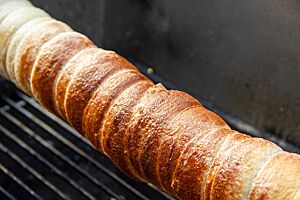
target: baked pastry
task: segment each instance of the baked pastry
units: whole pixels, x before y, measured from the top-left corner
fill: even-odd
[[[138,71],[136,67],[113,51],[109,51],[98,48],[85,36],[74,31],[64,23],[54,20],[44,12],[36,8],[30,7],[28,3],[16,3],[11,13],[4,14],[2,6],[8,6],[0,1],[0,45],[1,75],[12,80],[26,93],[33,96],[44,108],[64,119],[89,140],[98,150],[109,158],[123,172],[136,180],[152,183],[162,190],[180,199],[230,200],[245,199],[281,199],[300,200],[300,155],[286,152],[273,143],[263,139],[251,137],[231,129],[221,117],[203,107],[198,101],[186,93],[174,90],[168,90],[161,84],[155,84]]]
[[[26,23],[33,19],[42,17],[46,17],[49,16],[46,12],[38,8],[32,7],[22,7],[13,11],[4,18],[0,25],[0,33],[1,37],[0,44],[1,48],[0,49],[0,75],[1,75],[6,78],[9,78],[6,69],[6,60],[7,50],[10,42],[12,38],[19,28],[20,28]]]

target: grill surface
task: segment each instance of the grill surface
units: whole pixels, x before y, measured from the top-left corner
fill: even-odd
[[[0,78],[0,181],[0,199],[111,199],[174,199],[169,196],[161,192],[153,186],[136,182],[128,178],[124,175],[105,157],[90,146],[88,141],[85,139],[59,118],[47,112],[42,108],[31,98],[25,95],[17,89],[10,83]],[[221,115],[234,128],[238,130],[250,133],[255,136],[263,137],[274,141],[285,149],[289,151],[300,153],[299,148],[287,143],[271,134],[262,133],[250,126],[220,111],[212,105],[202,101],[205,106]],[[175,88],[174,86],[154,74],[149,74],[150,78],[156,82],[161,82],[168,88]],[[147,68],[139,64],[141,72],[146,73]]]
[[[136,182],[126,177],[105,157],[92,148],[85,139],[60,119],[45,111],[31,98],[22,93],[9,83],[5,81],[5,89],[1,88],[0,105],[0,199],[105,199],[173,199],[157,189],[154,186]]]

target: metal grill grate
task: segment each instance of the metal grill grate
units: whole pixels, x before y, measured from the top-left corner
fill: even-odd
[[[113,165],[108,159],[93,149],[85,139],[60,119],[43,110],[34,100],[14,88],[9,88],[9,94],[0,94],[0,178],[1,182],[0,191],[0,199],[173,199],[157,189],[154,186],[136,182],[126,177],[118,170]]]

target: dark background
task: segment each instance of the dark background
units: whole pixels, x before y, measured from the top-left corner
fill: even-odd
[[[87,35],[102,48],[111,49],[128,58],[133,58],[153,68],[155,73],[184,90],[204,100],[213,104],[223,111],[257,128],[262,132],[275,134],[288,141],[300,145],[300,93],[299,89],[300,83],[300,6],[297,0],[227,0],[223,1],[213,0],[111,0],[33,0],[34,5],[45,9],[54,17],[70,24],[74,29]]]

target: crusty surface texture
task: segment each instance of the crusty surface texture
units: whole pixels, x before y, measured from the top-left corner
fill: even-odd
[[[280,152],[272,157],[267,163],[258,173],[256,177],[253,181],[251,191],[249,197],[250,200],[268,200],[295,199],[297,194],[300,189],[300,155],[284,152]]]
[[[160,143],[165,136],[172,132],[168,125],[178,113],[191,107],[197,106],[201,105],[195,99],[183,92],[172,90],[154,90],[145,95],[139,104],[136,106],[133,117],[133,121],[128,128],[128,132],[130,135],[128,143],[128,150],[131,163],[140,176],[146,180],[151,182],[156,185],[160,184],[158,169],[158,162],[157,158],[158,154],[157,148],[159,148]]]
[[[8,46],[11,39],[19,28],[29,21],[36,18],[49,16],[47,13],[40,9],[33,7],[23,7],[11,13],[4,19],[0,25],[0,47],[1,45],[0,52],[0,74],[7,78],[8,76],[6,70],[6,55]]]
[[[16,82],[14,66],[14,61],[16,52],[19,45],[22,39],[23,39],[27,32],[28,32],[31,30],[35,30],[37,25],[38,26],[41,23],[45,21],[52,20],[50,17],[44,17],[40,18],[37,18],[30,21],[24,24],[14,35],[9,44],[6,57],[6,68],[7,74],[11,81],[13,81],[16,85],[17,83]]]
[[[7,68],[0,68],[4,77],[3,72],[8,72],[9,78],[17,83],[23,91],[34,96],[46,109],[68,121],[76,130],[87,138],[98,150],[109,158],[122,171],[136,180],[152,184],[179,199],[194,200],[241,200],[245,199],[278,200],[284,199],[291,200],[300,200],[300,155],[285,152],[271,142],[258,138],[254,138],[231,129],[221,117],[205,108],[195,99],[186,93],[174,90],[168,90],[161,84],[155,84],[138,71],[134,65],[114,52],[98,48],[84,35],[74,32],[67,25],[52,19],[42,11],[31,7],[30,3],[19,4],[12,1],[0,4],[0,55],[7,55],[4,59],[0,57],[1,64],[4,60]],[[11,10],[6,12],[4,7]]]
[[[100,115],[102,105],[101,100],[97,98],[97,94],[100,89],[100,87],[112,78],[117,77],[120,72],[125,70],[134,71],[138,72],[135,67],[130,63],[123,58],[119,56],[114,52],[104,52],[103,55],[98,58],[101,64],[100,64],[84,69],[78,73],[80,74],[73,82],[73,87],[70,83],[70,88],[83,87],[87,88],[85,93],[88,93],[89,101],[84,110],[82,122],[82,130],[86,137],[90,139],[92,142],[95,141],[98,132],[101,126],[101,121],[98,115]],[[91,84],[85,84],[91,81]],[[84,95],[79,92],[78,96],[79,95]],[[79,85],[81,81],[83,84]]]
[[[126,166],[131,170],[133,174],[137,174],[136,175],[135,177],[142,181],[147,181],[142,177],[140,176],[137,170],[136,170],[131,162],[129,148],[129,141],[132,134],[129,129],[130,125],[136,121],[134,117],[133,116],[135,115],[137,106],[141,103],[142,103],[144,98],[147,98],[148,95],[155,91],[166,90],[161,84],[160,84],[149,87],[149,88],[143,93],[134,106],[135,107],[132,107],[128,116],[128,122],[125,124],[121,124],[124,125],[120,127],[120,131],[122,131],[123,138],[124,139],[120,141],[123,141],[121,148],[123,148],[123,151],[121,151],[122,154],[120,155],[124,161]]]
[[[51,39],[57,35],[64,32],[71,32],[72,30],[70,27],[63,23],[53,19],[51,20],[45,21],[39,24],[29,31],[23,38],[18,46],[14,60],[14,72],[16,79],[16,81],[20,88],[22,88],[27,94],[31,94],[30,82],[30,78],[32,70],[33,65],[38,54],[42,46]]]
[[[102,86],[104,81],[109,78],[120,70],[128,67],[119,63],[116,65],[110,63],[111,58],[115,56],[115,53],[111,51],[106,51],[99,49],[94,53],[90,54],[90,62],[86,63],[83,63],[83,67],[78,70],[70,82],[66,92],[65,103],[65,108],[68,121],[73,124],[76,130],[83,133],[83,124],[82,119],[86,108],[95,91]],[[76,109],[72,108],[76,105]],[[92,130],[91,126],[89,129]],[[134,70],[134,68],[131,69]]]
[[[96,118],[91,120],[94,121],[99,125],[95,128],[95,135],[90,135],[91,141],[97,148],[102,149],[105,154],[107,153],[103,149],[102,141],[103,137],[103,127],[104,123],[103,122],[111,105],[118,96],[125,90],[132,85],[138,82],[146,81],[146,77],[145,77],[136,70],[134,69],[128,69],[124,70],[119,68],[119,71],[106,78],[106,80],[100,85],[92,99],[93,103],[93,107],[89,107],[89,109],[95,108]],[[92,110],[90,110],[84,113],[87,114]],[[94,100],[97,99],[97,101]]]
[[[177,197],[174,185],[175,181],[175,173],[179,165],[185,151],[188,145],[195,141],[195,138],[202,136],[211,132],[208,131],[225,129],[229,128],[223,120],[218,116],[213,113],[206,110],[202,105],[198,104],[198,105],[191,107],[180,112],[168,123],[168,128],[172,130],[168,133],[160,143],[158,155],[158,171],[162,187],[166,191]]]
[[[207,199],[247,199],[250,192],[251,186],[253,180],[256,176],[258,172],[267,161],[275,154],[282,150],[274,144],[265,140],[256,138],[249,138],[244,140],[239,143],[234,140],[228,140],[223,144],[215,158],[213,169],[213,179],[210,185],[210,192],[207,197]]]
[[[229,148],[232,145],[236,145],[250,138],[250,136],[238,133],[236,133],[227,137],[223,143],[215,156],[213,161],[210,167],[206,180],[204,191],[204,199],[209,199],[207,200],[214,199],[213,194],[215,177],[216,178],[218,174],[219,166],[223,164],[222,159],[223,149]],[[238,195],[240,194],[235,194]]]
[[[91,48],[84,49],[71,58],[62,69],[60,73],[58,75],[55,81],[55,85],[54,92],[57,113],[66,120],[67,120],[65,105],[66,92],[68,88],[70,82],[77,71],[84,67],[88,66],[92,64],[95,64],[95,60],[90,58],[94,57],[93,56],[101,51],[100,49],[93,47]]]
[[[132,113],[134,108],[140,100],[147,90],[148,90],[155,85],[150,81],[139,81],[129,87],[125,90],[115,99],[107,113],[107,115],[103,124],[102,143],[103,149],[113,162],[117,166],[127,175],[132,177],[136,177],[136,179],[141,179],[139,175],[135,171],[131,165],[127,165],[124,155],[125,148],[123,137],[124,139],[125,131],[129,124],[133,113]]]
[[[87,137],[89,138],[92,143],[100,149],[103,150],[101,142],[102,140],[102,131],[103,121],[106,116],[106,112],[110,107],[110,105],[115,98],[124,90],[131,85],[137,82],[145,80],[145,77],[138,73],[133,69],[130,70],[126,69],[119,69],[118,71],[110,75],[106,79],[97,90],[93,96],[87,108],[85,109],[83,117],[84,116],[83,127],[85,131],[89,125],[93,125],[89,132],[85,132]]]
[[[30,81],[32,95],[37,99],[40,104],[44,106],[47,110],[56,114],[55,102],[54,93],[55,80],[60,71],[64,66],[67,61],[77,53],[83,49],[93,47],[94,45],[87,37],[79,33],[75,32],[70,32],[68,33],[62,33],[56,36],[46,43],[42,47],[35,61],[32,71]]]
[[[199,135],[194,138],[193,141],[188,144],[178,162],[172,183],[173,190],[179,198],[184,199],[204,199],[204,190],[206,178],[213,160],[220,147],[226,138],[228,136],[232,134],[232,132],[225,128],[221,128],[211,132],[211,133],[204,129]]]

